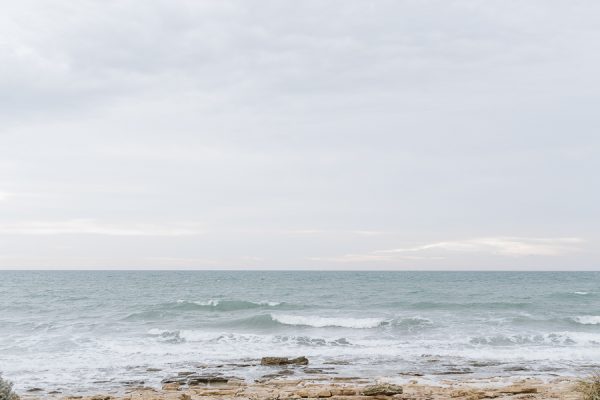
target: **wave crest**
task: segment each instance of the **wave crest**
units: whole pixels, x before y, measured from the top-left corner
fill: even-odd
[[[589,325],[599,325],[600,323],[600,316],[591,316],[587,315],[589,316],[578,316],[573,318],[574,321],[580,324]]]
[[[358,329],[364,329],[375,328],[390,323],[382,318],[361,318],[339,317],[306,316],[279,314],[271,314],[272,320],[284,325],[307,326],[319,328],[326,327],[338,327]]]
[[[204,301],[190,301],[181,299],[176,302],[175,307],[181,309],[199,309],[219,311],[233,311],[267,307],[268,308],[282,306],[284,303],[272,301],[261,301],[257,302],[240,300],[231,300],[211,299]]]

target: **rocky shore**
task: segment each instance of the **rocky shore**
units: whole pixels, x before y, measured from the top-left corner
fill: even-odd
[[[200,383],[189,386],[184,386],[173,383],[167,383],[160,389],[142,387],[130,390],[119,396],[103,394],[88,396],[60,396],[59,394],[43,395],[31,393],[21,396],[22,400],[48,398],[58,398],[68,400],[208,400],[226,399],[247,400],[278,399],[320,399],[343,400],[426,400],[445,399],[468,400],[491,399],[581,399],[580,395],[573,388],[574,382],[568,379],[560,379],[546,383],[530,379],[517,382],[504,386],[491,385],[487,386],[481,381],[481,387],[470,382],[441,385],[427,385],[414,382],[402,385],[369,382],[359,379],[339,381],[285,380],[277,379],[256,383],[247,383],[239,381]]]
[[[270,399],[274,400],[293,399],[370,400],[428,400],[445,399],[468,400],[491,399],[574,399],[581,399],[580,395],[575,389],[576,381],[572,378],[556,378],[550,381],[544,381],[534,378],[523,378],[512,380],[504,378],[470,379],[447,379],[434,384],[414,379],[400,384],[387,381],[352,377],[339,377],[331,375],[329,371],[316,368],[310,371],[313,375],[309,378],[293,379],[294,369],[308,369],[308,360],[304,357],[293,358],[275,357],[266,357],[261,360],[260,365],[272,367],[273,372],[251,382],[231,376],[225,376],[218,374],[203,374],[192,371],[183,371],[173,376],[164,377],[161,388],[131,385],[118,394],[68,395],[57,392],[44,393],[40,390],[31,390],[21,395],[22,400],[35,400],[45,398],[68,400],[214,400],[220,399],[253,400]]]

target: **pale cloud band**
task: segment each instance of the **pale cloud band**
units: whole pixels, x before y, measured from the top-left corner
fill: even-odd
[[[198,235],[204,233],[199,224],[187,223],[165,224],[149,224],[145,223],[129,224],[120,223],[116,224],[105,223],[99,222],[93,219],[74,219],[63,221],[32,221],[16,223],[8,223],[0,224],[0,235],[96,235],[119,236],[181,236]]]
[[[552,256],[564,254],[564,253],[577,250],[577,246],[583,242],[583,239],[571,237],[561,238],[537,238],[515,237],[486,237],[463,240],[445,241],[435,243],[431,243],[413,247],[401,248],[388,250],[376,251],[375,254],[395,254],[421,252],[425,252],[429,250],[441,250],[451,252],[482,252],[510,256],[527,256],[531,255]]]
[[[441,260],[453,254],[470,253],[478,253],[493,256],[520,257],[534,256],[551,257],[561,256],[582,250],[581,245],[585,242],[582,238],[570,237],[548,238],[501,237],[486,237],[428,243],[410,247],[406,247],[384,250],[377,250],[362,254],[351,254],[321,259],[333,262],[351,263],[362,262],[391,262],[399,260]]]

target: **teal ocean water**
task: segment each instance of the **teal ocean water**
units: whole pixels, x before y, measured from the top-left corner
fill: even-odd
[[[434,379],[456,375],[477,377],[527,375],[545,376],[582,374],[600,366],[600,272],[553,273],[549,272],[310,272],[32,272],[0,271],[0,370],[21,389],[36,387],[50,389],[113,387],[142,380],[147,385],[158,385],[161,379],[173,373],[198,368],[254,380],[271,371],[254,363],[262,356],[307,356],[314,367],[323,367],[340,376],[408,377],[421,374]]]

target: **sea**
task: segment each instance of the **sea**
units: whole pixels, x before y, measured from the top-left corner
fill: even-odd
[[[260,366],[261,356],[308,357],[310,368],[296,367],[290,373],[302,378],[316,372],[325,376],[381,378],[395,380],[421,379],[438,380],[496,377],[535,376],[544,379],[559,376],[580,376],[600,368],[600,272],[348,272],[268,271],[0,271],[0,370],[4,378],[13,381],[17,390],[81,392],[115,391],[133,385],[160,387],[162,379],[191,370],[254,381],[274,372],[272,367]]]

